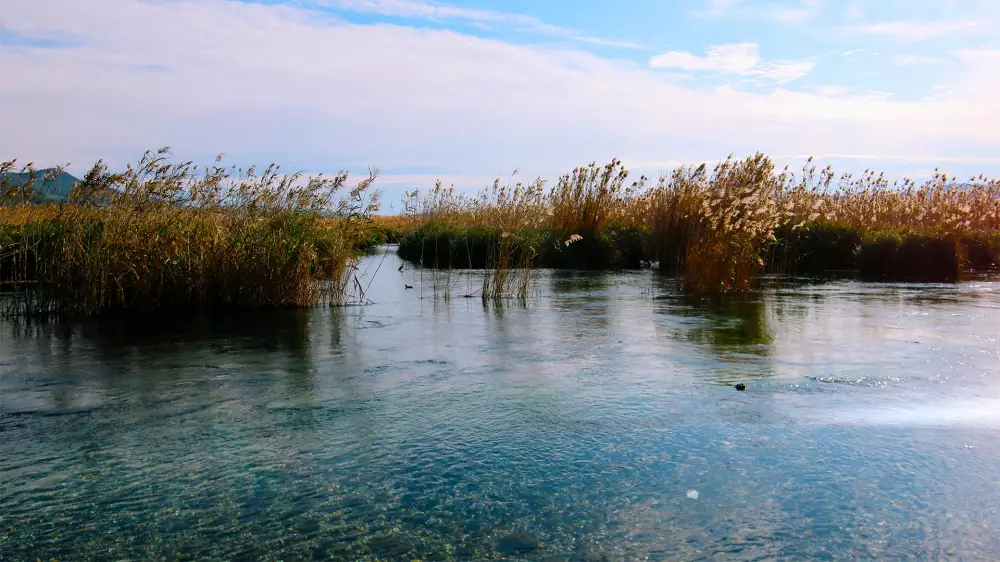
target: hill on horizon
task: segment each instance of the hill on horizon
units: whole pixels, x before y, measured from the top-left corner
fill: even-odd
[[[50,179],[46,176],[55,171],[54,167],[35,171],[35,178],[33,186],[34,193],[31,202],[40,203],[52,203],[65,202],[68,198],[73,186],[81,180],[64,171]],[[31,176],[27,173],[17,172],[0,173],[0,184],[7,186],[19,187],[25,185]]]

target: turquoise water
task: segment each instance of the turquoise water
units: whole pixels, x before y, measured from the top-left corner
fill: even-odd
[[[541,271],[533,299],[493,305],[459,297],[476,284],[476,277],[405,269],[389,254],[368,259],[371,305],[338,309],[38,325],[0,323],[0,559],[210,559],[480,560],[503,557],[503,537],[519,531],[537,539],[540,548],[519,555],[524,560],[791,559],[1000,559],[1000,283],[981,281],[955,285],[789,284],[746,298],[706,301],[679,296],[673,283],[646,272],[603,274]]]

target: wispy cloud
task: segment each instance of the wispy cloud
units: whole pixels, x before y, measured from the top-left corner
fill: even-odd
[[[376,14],[384,16],[431,21],[467,22],[481,27],[495,25],[506,26],[516,31],[575,41],[595,45],[628,48],[642,48],[639,44],[629,41],[587,36],[575,30],[546,23],[536,17],[519,14],[472,8],[468,8],[440,2],[419,0],[312,0],[312,4],[332,9],[352,12]]]
[[[822,9],[824,4],[823,0],[802,0],[787,6],[777,5],[772,5],[766,8],[764,14],[770,19],[785,23],[799,23],[808,21],[818,16]]]
[[[833,85],[821,85],[814,88],[817,94],[829,97],[841,97],[849,94],[849,90],[843,86]]]
[[[912,66],[935,65],[949,64],[953,62],[945,57],[910,54],[901,54],[892,57],[892,63],[897,66]]]
[[[840,153],[806,154],[805,153],[783,156],[787,158],[799,160],[811,157],[817,160],[827,160],[836,159],[865,161],[913,163],[942,164],[950,163],[967,164],[992,164],[996,161],[994,157],[931,156],[913,156],[885,153],[872,153],[868,154],[858,153]]]
[[[888,37],[902,41],[915,42],[963,33],[970,33],[983,32],[993,28],[989,22],[974,20],[953,20],[949,21],[895,21],[872,24],[850,26],[843,28],[845,32]]]
[[[73,47],[3,46],[0,75],[19,79],[0,81],[0,106],[6,110],[0,154],[45,163],[87,164],[102,156],[112,163],[134,158],[145,149],[168,144],[183,158],[207,163],[219,151],[235,164],[277,160],[290,170],[325,171],[374,165],[390,171],[421,170],[412,177],[385,178],[392,190],[426,182],[435,170],[449,170],[458,185],[474,185],[504,169],[519,165],[523,177],[554,177],[577,164],[614,158],[652,164],[669,156],[681,161],[752,152],[874,155],[885,161],[900,156],[949,163],[948,157],[995,156],[1000,150],[1000,110],[994,94],[1000,86],[1000,52],[983,50],[954,51],[954,72],[941,79],[954,93],[937,99],[820,94],[777,87],[764,92],[723,87],[711,89],[666,78],[665,72],[591,52],[517,43],[417,25],[367,25],[335,20],[313,10],[263,3],[205,0],[174,2],[139,0],[34,0],[6,6],[4,26],[22,35],[73,37]],[[709,53],[665,52],[658,64],[686,73],[720,72],[754,78],[779,75],[752,44]],[[140,66],[161,65],[165,70],[151,73]]]
[[[740,9],[746,0],[708,0],[706,7],[702,10],[696,13],[702,17],[719,18],[731,16],[738,9]]]
[[[654,69],[667,69],[689,71],[703,71],[744,76],[753,76],[765,78],[781,83],[790,81],[808,75],[816,65],[812,61],[788,61],[766,62],[761,60],[758,45],[747,42],[734,44],[714,46],[707,49],[706,55],[701,56],[685,51],[669,51],[651,58],[649,66]]]
[[[890,92],[871,90],[859,90],[838,85],[820,85],[812,89],[818,94],[830,98],[836,98],[847,99],[855,101],[882,102],[889,101],[893,97]]]
[[[708,0],[706,7],[695,14],[702,17],[711,18],[746,18],[763,19],[786,23],[801,23],[811,20],[820,14],[826,0],[789,0],[764,2],[748,0]]]
[[[982,49],[961,49],[954,52],[955,55],[968,64],[977,67],[983,67],[990,68],[994,74],[1000,74],[1000,49],[995,49],[986,48]]]

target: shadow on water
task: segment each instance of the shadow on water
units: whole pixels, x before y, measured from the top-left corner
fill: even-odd
[[[763,295],[758,294],[705,297],[676,294],[657,299],[655,312],[687,320],[676,327],[675,336],[693,342],[709,346],[721,353],[737,352],[767,356],[773,340],[773,334],[768,324],[767,303]]]
[[[164,349],[168,352],[180,347],[197,346],[207,346],[220,351],[229,349],[217,347],[221,341],[243,350],[264,353],[281,351],[307,354],[310,343],[309,330],[309,320],[312,310],[262,310],[254,311],[159,317],[155,318],[131,317],[104,322],[98,321],[82,324],[80,334],[85,339],[90,340],[103,349],[115,349],[127,347],[155,348],[164,344],[175,349]]]
[[[571,295],[579,293],[589,293],[607,290],[611,285],[612,276],[605,272],[593,271],[554,270],[549,277],[551,294],[560,295]]]
[[[687,295],[673,290],[653,299],[653,311],[660,319],[655,326],[662,339],[668,342],[685,342],[697,347],[695,356],[705,359],[713,356],[719,365],[711,369],[703,370],[704,376],[716,384],[728,386],[751,379],[771,378],[776,375],[773,354],[775,338],[771,320],[773,303],[766,293],[706,297]]]
[[[120,315],[109,318],[64,322],[55,321],[7,322],[5,326],[11,337],[84,344],[111,353],[130,348],[145,349],[154,352],[161,349],[165,353],[175,352],[177,348],[210,347],[221,342],[234,342],[247,350],[264,352],[306,350],[309,345],[309,319],[314,310],[289,309],[284,310],[234,311],[227,312],[142,315]]]
[[[519,361],[526,362],[530,361],[534,352],[537,340],[534,334],[533,313],[532,306],[526,299],[496,299],[481,301],[483,319],[484,339],[481,347],[493,360],[494,364],[506,368]]]
[[[17,410],[71,414],[110,407],[124,397],[151,411],[162,410],[161,406],[173,403],[179,412],[217,405],[235,399],[251,405],[266,403],[275,399],[298,401],[315,393],[316,358],[339,356],[344,322],[340,311],[321,309],[227,313],[160,315],[156,317],[130,316],[65,323],[54,322],[8,323],[2,327],[7,332],[0,350],[8,360],[12,376],[0,378],[0,392],[10,401],[18,401]],[[22,381],[34,381],[33,388]]]
[[[553,308],[560,313],[560,317],[572,317],[573,323],[564,327],[570,332],[581,336],[585,334],[595,337],[604,337],[612,327],[612,317],[610,308],[611,276],[603,272],[579,271],[558,271],[553,271],[549,279],[549,294],[553,295]]]

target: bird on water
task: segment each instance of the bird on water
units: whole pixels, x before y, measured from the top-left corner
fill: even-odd
[[[404,284],[405,289],[412,289],[413,287],[414,286],[406,285]]]

